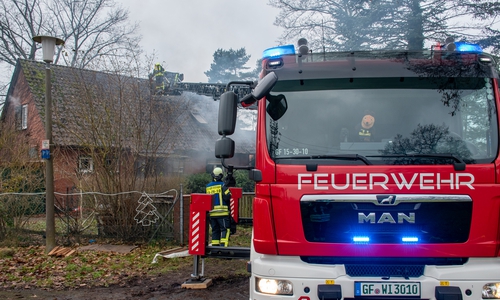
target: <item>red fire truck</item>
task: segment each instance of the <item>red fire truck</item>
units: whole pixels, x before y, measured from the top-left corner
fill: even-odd
[[[241,99],[231,91],[221,96],[218,126],[221,139],[216,142],[216,155],[223,163],[234,155],[234,141],[229,137],[234,133],[237,112],[239,105],[256,107],[258,116],[256,132],[255,165],[248,169],[251,178],[257,182],[253,203],[253,234],[250,252],[250,299],[500,299],[500,161],[498,157],[500,96],[495,60],[478,46],[454,41],[425,51],[381,51],[334,53],[312,53],[302,38],[297,46],[289,45],[264,50],[261,77],[251,94]]]

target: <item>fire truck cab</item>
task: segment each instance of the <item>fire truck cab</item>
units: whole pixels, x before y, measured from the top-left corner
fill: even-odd
[[[250,299],[500,299],[500,172],[498,118],[500,99],[495,59],[475,45],[456,43],[423,51],[383,51],[328,53],[311,53],[302,39],[297,47],[290,45],[267,49],[263,55],[261,80],[250,95],[240,100],[232,91],[222,94],[219,115],[219,133],[223,136],[216,142],[216,156],[225,160],[235,154],[232,138],[238,105],[256,107],[258,115],[256,134],[255,165],[249,174],[257,182],[253,206],[253,233],[250,260]]]

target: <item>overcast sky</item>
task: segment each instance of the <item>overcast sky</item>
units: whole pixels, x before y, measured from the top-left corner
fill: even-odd
[[[139,22],[142,39],[142,48],[148,53],[155,51],[159,61],[169,71],[183,73],[185,82],[208,82],[204,72],[210,69],[210,65],[213,61],[213,53],[220,48],[226,50],[244,48],[251,57],[248,64],[253,70],[264,49],[277,46],[277,39],[283,30],[272,24],[279,11],[267,4],[269,0],[183,0],[179,1],[169,0],[116,0],[126,9],[130,12],[129,20]]]

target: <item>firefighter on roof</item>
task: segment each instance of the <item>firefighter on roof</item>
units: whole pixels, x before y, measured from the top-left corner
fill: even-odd
[[[156,93],[163,91],[165,88],[165,79],[166,81],[165,75],[165,71],[163,67],[162,67],[160,63],[156,63],[154,67],[153,73],[153,77],[155,81],[156,87]]]
[[[217,246],[221,245],[227,247],[229,242],[230,228],[230,215],[229,208],[231,196],[230,190],[227,187],[222,180],[223,176],[223,170],[219,167],[215,167],[211,174],[213,179],[214,180],[206,185],[206,193],[214,195],[213,204],[213,208],[210,212],[210,222],[212,229],[212,246]]]

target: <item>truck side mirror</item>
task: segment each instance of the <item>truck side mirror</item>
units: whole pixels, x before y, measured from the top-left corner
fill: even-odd
[[[222,94],[220,99],[218,117],[218,131],[219,135],[232,135],[235,130],[237,110],[238,97],[233,91],[229,91]]]
[[[278,80],[277,76],[274,72],[270,72],[272,73],[267,74],[257,85],[253,91],[252,94],[256,99],[260,99],[269,93],[274,86]]]
[[[234,156],[235,148],[235,144],[233,140],[224,136],[218,140],[216,141],[215,148],[215,154],[216,158],[231,158]]]
[[[268,94],[274,86],[278,80],[277,76],[273,71],[261,79],[257,85],[251,93],[242,98],[241,103],[242,107],[247,107],[251,105],[260,99]]]

